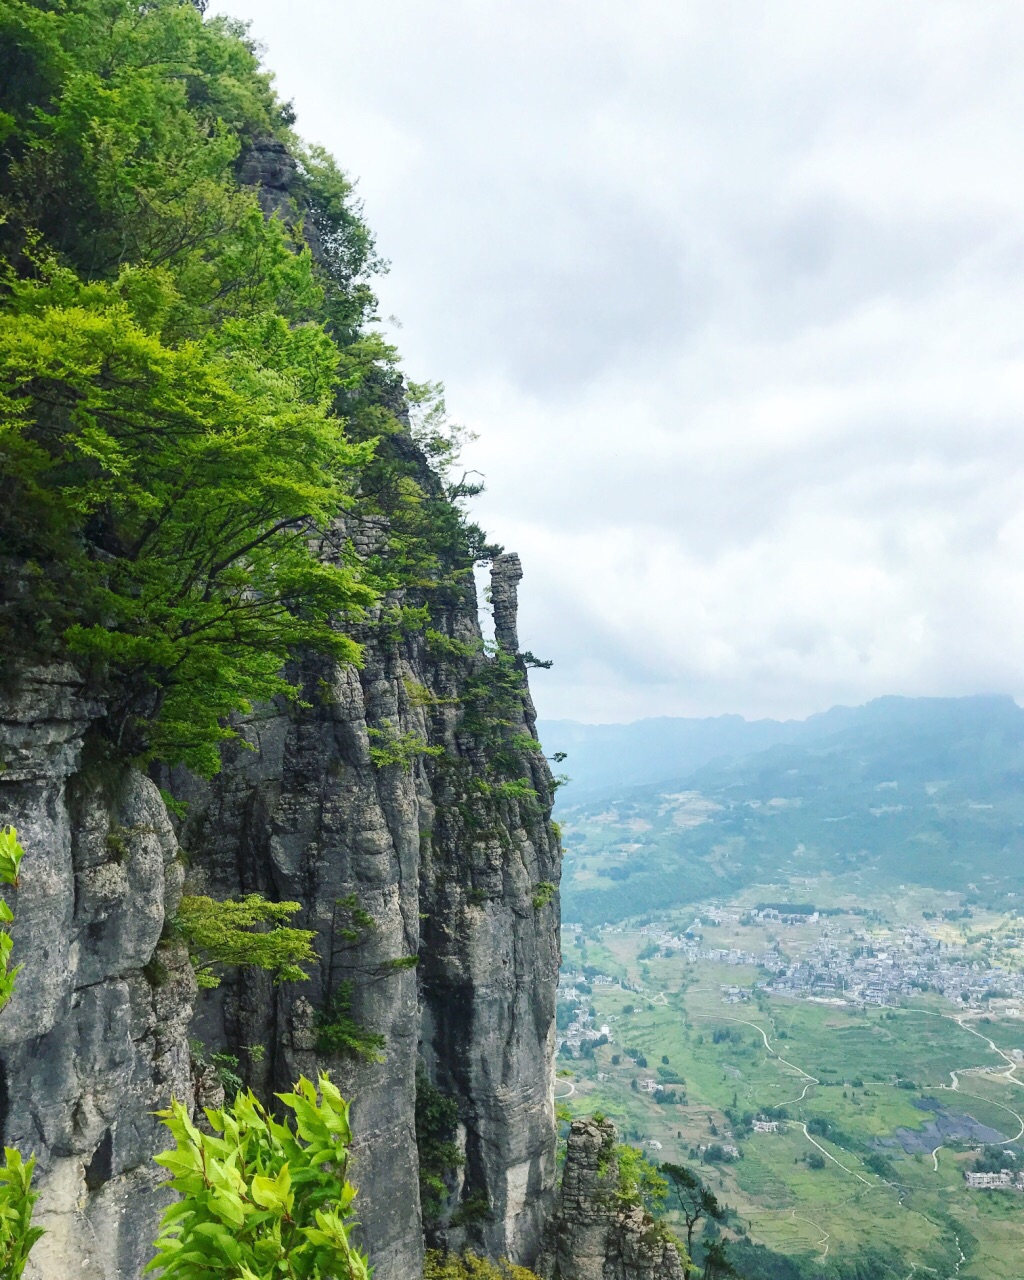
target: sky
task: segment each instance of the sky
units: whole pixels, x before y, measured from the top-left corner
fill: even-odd
[[[250,22],[306,139],[326,145],[354,178],[390,273],[377,283],[382,313],[412,379],[444,381],[450,415],[478,434],[465,457],[488,481],[474,513],[496,540],[522,557],[520,641],[555,666],[532,679],[540,715],[598,722],[666,715],[798,716],[882,694],[1024,693],[1024,9],[1018,0],[870,0],[824,4],[819,0],[515,0],[379,0],[358,6],[326,0],[234,0],[225,10]]]

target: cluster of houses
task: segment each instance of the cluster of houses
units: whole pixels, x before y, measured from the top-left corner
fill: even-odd
[[[767,989],[786,996],[837,1003],[884,1006],[897,1005],[901,998],[933,989],[963,1007],[980,1007],[996,993],[1009,998],[1024,998],[1024,974],[1010,966],[988,964],[968,957],[964,947],[937,938],[917,927],[906,927],[884,942],[865,931],[855,933],[852,949],[847,942],[841,943],[834,928],[826,930],[798,961],[789,965],[770,982]]]
[[[735,966],[759,966],[776,973],[785,967],[785,961],[777,950],[758,952],[736,947],[703,947],[699,932],[704,920],[698,917],[685,933],[680,934],[653,927],[641,928],[640,933],[648,936],[648,940],[663,951],[679,955],[690,962],[703,961]]]
[[[576,984],[584,981],[583,975],[578,973],[560,974],[558,989],[558,999],[576,1003],[572,1019],[564,1031],[557,1035],[556,1052],[567,1046],[577,1055],[581,1045],[587,1041],[612,1042],[611,1026],[604,1024],[596,1026],[590,1011],[590,1006],[586,993],[579,990]],[[594,979],[595,986],[599,979]],[[605,982],[612,983],[611,978]]]
[[[983,1172],[965,1171],[964,1176],[966,1182],[969,1187],[977,1189],[1000,1189],[1024,1192],[1024,1170],[1017,1170],[1005,1169],[995,1172]]]

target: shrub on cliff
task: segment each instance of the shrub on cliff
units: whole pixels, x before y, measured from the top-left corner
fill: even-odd
[[[374,264],[371,239],[350,199],[350,187],[326,155],[303,151],[241,25],[203,16],[183,0],[83,0],[58,7],[8,0],[0,14],[0,468],[5,495],[0,524],[10,583],[0,606],[0,638],[7,653],[71,657],[104,685],[110,737],[128,753],[216,771],[225,717],[259,699],[296,692],[281,672],[294,646],[307,645],[346,662],[358,661],[359,647],[332,624],[373,602],[377,594],[342,542],[320,554],[372,454],[372,441],[351,441],[336,403],[393,364],[393,353],[360,327],[373,308],[365,277]],[[296,227],[263,215],[255,188],[240,185],[235,170],[246,149],[259,139],[287,143],[299,159],[294,181],[318,236],[316,262]]]
[[[175,1147],[155,1157],[172,1175],[168,1185],[181,1197],[165,1211],[153,1261],[147,1266],[167,1280],[203,1280],[222,1275],[247,1280],[313,1280],[328,1276],[343,1280],[367,1280],[371,1274],[366,1257],[352,1243],[350,1210],[356,1191],[345,1177],[351,1138],[347,1105],[326,1075],[320,1075],[317,1086],[301,1078],[292,1093],[277,1096],[294,1117],[279,1123],[250,1092],[239,1093],[230,1107],[206,1113],[213,1133],[203,1133],[193,1125],[186,1108],[177,1101],[160,1114],[175,1140]]]
[[[444,1253],[440,1251],[428,1251],[425,1258],[424,1280],[539,1280],[534,1272],[503,1259],[496,1263],[469,1253],[458,1255]]]
[[[32,1225],[32,1212],[39,1195],[31,1189],[35,1163],[34,1156],[25,1161],[17,1149],[4,1148],[4,1161],[0,1168],[0,1277],[4,1280],[20,1280],[32,1248],[44,1231]],[[14,921],[13,911],[5,900],[0,898],[0,1010],[10,1000],[21,965],[9,970],[9,960],[13,942],[6,925]],[[0,831],[0,884],[16,887],[24,851],[12,826]]]

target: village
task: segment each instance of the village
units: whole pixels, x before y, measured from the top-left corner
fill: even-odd
[[[906,998],[933,991],[963,1009],[982,1010],[997,1001],[1003,1015],[1012,1017],[1024,1015],[1024,974],[1014,956],[1007,955],[1005,964],[991,960],[985,951],[942,938],[923,926],[906,926],[892,930],[840,927],[832,916],[814,912],[789,913],[770,908],[742,912],[713,906],[700,907],[691,925],[681,932],[655,925],[640,926],[638,932],[647,939],[646,957],[677,955],[691,964],[700,961],[730,966],[758,968],[769,976],[751,986],[723,986],[724,1003],[746,1002],[757,988],[782,996],[839,1005],[894,1007]],[[805,945],[790,945],[791,956],[775,938],[766,950],[756,950],[735,946],[707,946],[704,936],[705,928],[732,924],[769,926],[773,932],[816,925],[821,929],[816,939]],[[608,932],[623,932],[621,926]]]

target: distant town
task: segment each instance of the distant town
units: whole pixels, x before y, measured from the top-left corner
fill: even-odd
[[[772,975],[754,986],[787,997],[836,1004],[894,1006],[905,998],[933,991],[961,1008],[980,1009],[997,1000],[1003,1016],[1024,1016],[1024,974],[1017,963],[993,963],[972,954],[967,946],[939,938],[925,927],[911,926],[885,931],[884,937],[869,929],[844,930],[820,912],[788,914],[775,908],[729,912],[712,906],[700,909],[692,924],[680,934],[654,924],[637,929],[661,955],[734,966],[757,967]],[[791,959],[780,945],[763,951],[705,945],[704,927],[725,924],[767,924],[778,930],[796,926],[821,925],[819,937]],[[752,988],[733,985],[722,988],[724,1003],[738,1003],[751,998]],[[623,932],[623,925],[607,929],[609,933]],[[582,926],[566,925],[567,930],[578,933]]]

